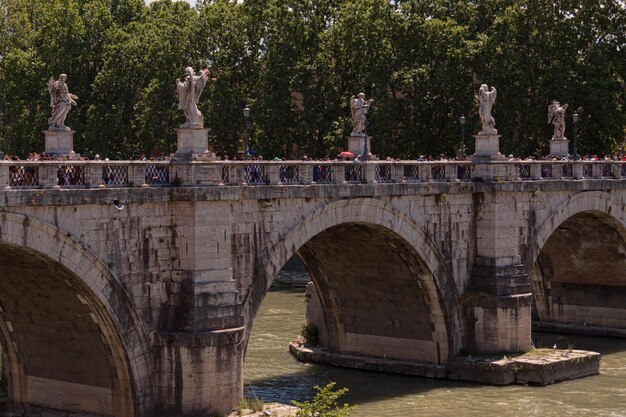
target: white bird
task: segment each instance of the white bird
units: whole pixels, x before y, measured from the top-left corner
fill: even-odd
[[[122,202],[121,204],[119,200],[113,200],[113,204],[115,208],[119,211],[123,210],[125,206],[124,205]]]

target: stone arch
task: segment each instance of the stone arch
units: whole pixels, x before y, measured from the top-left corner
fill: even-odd
[[[330,229],[346,225],[361,225],[367,228],[387,232],[397,238],[396,243],[405,245],[419,261],[428,276],[421,282],[429,300],[435,333],[441,346],[440,363],[446,363],[451,355],[456,353],[460,347],[456,343],[462,339],[463,323],[455,284],[444,258],[422,228],[406,214],[389,204],[376,199],[361,198],[343,200],[331,203],[317,210],[302,221],[286,230],[280,239],[269,252],[270,256],[262,265],[244,302],[244,313],[246,321],[246,341],[251,328],[251,323],[259,308],[274,278],[288,260],[316,236]]]
[[[525,261],[526,266],[529,272],[538,256],[547,241],[563,222],[577,214],[585,212],[595,212],[602,213],[620,222],[626,229],[626,204],[610,194],[599,191],[590,191],[577,194],[566,201],[554,209],[549,217],[536,229],[537,231],[531,239]]]
[[[622,307],[626,299],[626,204],[609,193],[595,191],[579,193],[554,209],[539,227],[530,244],[525,261],[525,265],[530,276],[533,290],[533,320],[543,327],[587,333],[593,328],[626,329],[626,312]]]
[[[82,323],[91,327],[90,339],[84,343],[98,345],[99,352],[106,354],[111,367],[110,388],[79,382],[90,379],[85,375],[78,375],[76,381],[66,377],[56,383],[31,359],[25,358],[29,352],[16,342],[20,336],[5,324],[0,329],[0,338],[8,348],[8,355],[12,360],[9,369],[12,374],[11,395],[17,404],[35,404],[63,409],[59,404],[66,394],[72,404],[69,411],[95,412],[103,415],[128,416],[139,415],[152,407],[153,394],[152,378],[153,368],[148,340],[136,310],[124,287],[111,273],[94,254],[70,236],[50,225],[21,214],[2,212],[0,216],[0,256],[10,260],[8,268],[22,269],[37,265],[47,274],[38,282],[30,280],[40,290],[41,300],[57,298],[68,312],[80,317]],[[31,379],[25,371],[25,364],[34,369],[38,369],[38,374]],[[5,287],[14,291],[20,288],[8,282]],[[38,392],[41,385],[49,387],[47,393]],[[92,363],[94,373],[98,372],[98,364]],[[60,318],[50,313],[50,321]],[[77,331],[75,340],[80,338],[81,330]],[[30,401],[34,392],[37,398],[34,402]],[[59,292],[46,293],[52,288]],[[74,369],[77,374],[85,369]],[[76,358],[76,368],[81,358]],[[52,305],[44,300],[44,306]],[[7,304],[8,296],[2,301]],[[55,358],[50,357],[51,364]]]

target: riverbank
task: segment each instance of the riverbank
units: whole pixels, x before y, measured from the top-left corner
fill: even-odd
[[[544,386],[563,381],[576,379],[599,374],[600,353],[582,350],[534,349],[527,353],[513,355],[483,356],[476,358],[470,356],[458,358],[445,365],[426,364],[358,355],[330,353],[323,348],[308,346],[300,339],[289,343],[289,352],[300,361],[364,370],[441,379],[457,380],[482,383],[492,385],[508,385],[512,384]]]
[[[255,411],[251,409],[245,409],[238,411],[234,411],[227,417],[269,417],[267,416],[276,417],[292,417],[296,415],[298,408],[293,406],[277,403],[268,403],[263,405],[263,410],[259,411]]]

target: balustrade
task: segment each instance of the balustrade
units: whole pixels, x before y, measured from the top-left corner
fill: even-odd
[[[417,182],[421,180],[419,165],[403,165],[404,181],[409,182]]]
[[[4,161],[0,163],[0,183],[9,188],[65,188],[162,186],[227,185],[285,185],[374,184],[470,181],[474,167],[470,162],[448,161],[372,161],[361,163],[338,161],[259,161],[249,162],[238,161],[194,162],[187,164],[175,164],[165,161]],[[497,163],[498,181],[518,181],[580,179],[617,179],[626,177],[626,162],[596,162],[506,161]]]

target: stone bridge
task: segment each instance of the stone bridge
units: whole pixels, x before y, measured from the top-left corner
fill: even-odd
[[[243,361],[254,318],[275,276],[293,255],[300,256],[315,282],[324,311],[328,350],[444,366],[462,351],[481,353],[528,350],[531,342],[531,320],[555,328],[626,334],[626,162],[502,162],[483,164],[464,162],[369,162],[360,164],[335,162],[196,162],[62,161],[40,162],[0,162],[0,341],[9,384],[9,406],[16,409],[29,404],[119,417],[226,412],[241,399]]]

